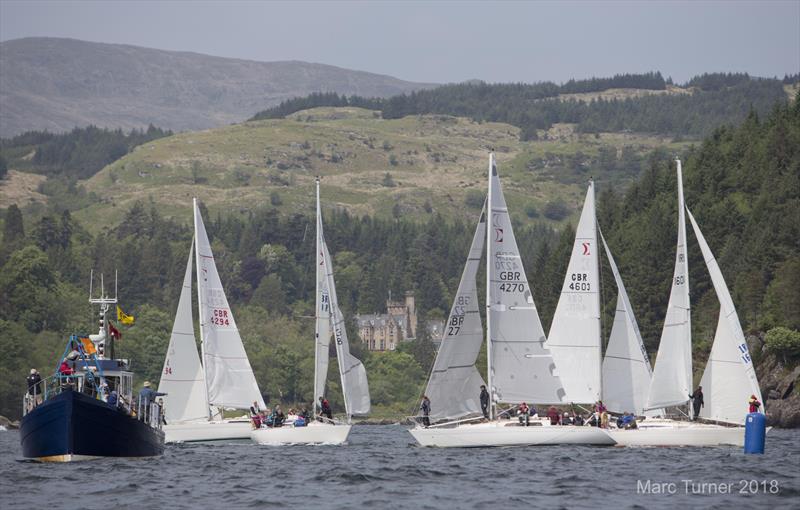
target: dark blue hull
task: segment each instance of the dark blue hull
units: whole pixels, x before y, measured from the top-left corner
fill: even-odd
[[[23,457],[49,461],[65,461],[96,457],[146,457],[162,455],[164,447],[164,433],[153,428],[120,410],[111,407],[99,400],[75,391],[66,391],[47,400],[22,418],[20,429]]]

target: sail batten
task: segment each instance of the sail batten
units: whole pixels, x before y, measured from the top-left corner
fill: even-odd
[[[194,209],[194,221],[195,227],[199,318],[203,351],[203,361],[209,404],[213,406],[248,409],[255,401],[262,409],[266,407],[260,392],[220,279],[200,212],[195,200]]]
[[[206,398],[205,381],[195,339],[192,312],[192,254],[194,246],[194,240],[190,250],[172,331],[159,385],[159,391],[168,394],[164,397],[165,409],[165,417],[168,423],[202,420],[208,418],[208,404]]]
[[[546,345],[552,354],[568,401],[580,403],[593,403],[601,398],[601,348],[599,282],[594,186],[590,183],[576,231],[572,252]]]

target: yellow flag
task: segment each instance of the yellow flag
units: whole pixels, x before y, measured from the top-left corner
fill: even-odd
[[[79,337],[82,344],[85,355],[91,355],[97,353],[93,342],[87,337]]]
[[[132,325],[134,322],[134,316],[125,314],[119,306],[117,306],[117,318],[120,323],[127,325]]]

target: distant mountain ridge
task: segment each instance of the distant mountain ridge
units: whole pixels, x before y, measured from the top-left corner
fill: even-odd
[[[77,126],[92,124],[104,127],[131,129],[151,124],[175,130],[191,130],[204,129],[244,120],[258,111],[292,97],[323,91],[371,97],[386,97],[436,85],[410,82],[388,76],[299,61],[260,62],[124,45],[89,42],[72,39],[35,37],[0,42],[0,137],[8,137],[29,130],[65,131]]]

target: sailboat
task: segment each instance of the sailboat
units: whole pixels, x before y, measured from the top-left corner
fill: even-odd
[[[688,263],[686,244],[685,213],[689,217],[720,304],[720,314],[711,353],[700,384],[706,389],[705,405],[700,414],[702,418],[727,425],[665,419],[644,419],[635,430],[609,430],[609,434],[620,446],[690,446],[743,445],[747,400],[754,394],[761,402],[761,395],[756,375],[736,311],[719,267],[699,227],[684,201],[681,162],[677,160],[678,197],[678,238],[672,288],[657,358],[645,409],[650,410],[688,404],[692,383],[692,365]]]
[[[193,203],[195,235],[189,255],[174,323],[159,385],[159,391],[167,394],[164,398],[166,424],[164,428],[167,442],[205,441],[249,438],[252,427],[249,417],[223,419],[222,412],[227,408],[248,410],[254,404],[262,410],[265,406],[219,277],[201,214],[195,198]],[[198,312],[201,340],[202,363],[197,350],[192,313],[192,263],[193,255],[196,261]]]
[[[497,403],[518,404],[523,402],[541,404],[562,404],[566,394],[551,354],[545,345],[545,336],[521,260],[492,151],[489,163],[489,188],[486,207],[475,232],[469,254],[426,391],[432,398],[431,417],[437,420],[451,420],[425,427],[419,425],[409,431],[421,446],[458,447],[582,444],[613,445],[614,441],[602,430],[595,427],[553,426],[547,421],[534,421],[533,426],[521,426],[515,421],[500,419],[495,408]],[[487,245],[486,305],[487,379],[491,397],[488,420],[477,422],[469,416],[479,409],[476,397],[483,380],[475,367],[483,336],[477,298],[476,278],[484,241]]]
[[[599,279],[594,184],[590,182],[577,228],[572,252],[546,345],[552,355],[569,402],[591,404],[601,399],[601,344]]]
[[[344,317],[338,304],[333,273],[332,261],[324,238],[320,202],[320,181],[319,176],[316,181],[316,283],[314,404],[315,416],[322,410],[317,406],[325,394],[325,385],[327,378],[329,358],[329,344],[332,332],[335,342],[340,377],[347,419],[346,423],[321,418],[303,426],[286,425],[282,427],[264,428],[253,430],[250,436],[255,443],[272,445],[287,444],[340,444],[346,441],[351,428],[352,415],[364,415],[369,413],[371,405],[366,371],[363,363],[350,353]]]
[[[573,249],[546,345],[552,353],[569,402],[579,404],[592,404],[601,399],[611,413],[631,412],[637,415],[643,414],[651,379],[651,368],[627,293],[611,252],[597,224],[594,182],[590,181],[576,232]],[[598,233],[611,267],[618,291],[615,317],[605,355],[601,357],[600,288]]]

